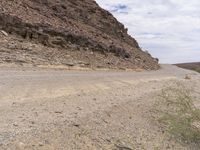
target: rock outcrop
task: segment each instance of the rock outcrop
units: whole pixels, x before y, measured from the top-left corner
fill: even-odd
[[[144,69],[155,69],[159,68],[157,59],[151,57],[151,55],[141,50],[136,40],[127,34],[127,29],[120,23],[107,11],[99,7],[95,1],[91,0],[1,0],[0,5],[0,41],[1,45],[0,50],[0,63],[7,63],[41,65],[62,65],[73,66],[77,65],[82,67],[103,68],[122,68],[135,69],[139,68]]]

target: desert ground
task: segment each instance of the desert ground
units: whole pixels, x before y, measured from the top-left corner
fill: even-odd
[[[198,145],[194,143],[181,142],[175,137],[171,136],[158,121],[156,111],[157,107],[156,102],[161,101],[159,96],[163,89],[180,84],[190,90],[192,94],[196,99],[200,98],[200,73],[182,69],[175,66],[167,65],[161,65],[161,69],[156,71],[145,71],[141,72],[125,71],[76,71],[48,69],[28,68],[11,68],[1,67],[0,73],[0,149],[5,150],[100,150],[162,150],[169,149],[173,150],[198,149]],[[195,107],[199,107],[198,99],[195,103]]]

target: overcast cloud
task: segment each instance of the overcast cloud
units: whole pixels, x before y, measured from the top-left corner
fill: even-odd
[[[168,63],[187,62],[200,61],[200,0],[96,0],[99,5],[108,10],[121,22],[129,29],[129,33],[138,41],[140,45],[144,50],[148,50],[154,57],[158,57],[161,63]]]

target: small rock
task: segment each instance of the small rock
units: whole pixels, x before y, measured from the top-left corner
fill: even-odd
[[[76,123],[71,124],[76,127],[80,127],[80,124]]]
[[[116,145],[118,144],[115,145],[118,150],[134,150],[131,148],[126,146],[120,145]]]
[[[41,147],[45,145],[43,143],[39,143],[40,148]]]
[[[68,66],[75,66],[75,64],[71,62],[65,62],[64,64]]]
[[[4,36],[8,36],[8,33],[2,30],[0,30],[0,34],[1,32]]]
[[[82,108],[78,107],[77,108],[78,110],[82,110]]]
[[[22,49],[28,51],[32,51],[33,50],[32,45],[22,45]]]
[[[55,111],[54,113],[58,114],[62,114],[64,112],[60,111]]]
[[[87,62],[82,61],[78,61],[77,64],[84,65],[89,65],[89,63]]]
[[[13,123],[13,127],[14,125],[15,127],[19,125],[17,123]]]
[[[16,105],[16,102],[13,102],[12,105]]]
[[[187,75],[186,74],[184,79],[189,80],[191,80],[191,76]]]

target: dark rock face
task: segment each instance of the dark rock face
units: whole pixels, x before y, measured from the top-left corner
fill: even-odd
[[[148,54],[142,51],[135,39],[127,34],[127,29],[112,16],[109,12],[102,9],[92,0],[16,0],[1,0],[0,5],[0,30],[5,31],[11,35],[20,36],[19,38],[32,42],[39,43],[47,47],[64,49],[63,51],[69,50],[71,46],[78,51],[83,50],[83,54],[85,49],[105,56],[105,59],[109,60],[108,66],[102,65],[106,68],[120,67],[133,69],[135,68],[154,69],[158,69],[158,62]],[[115,55],[115,59],[119,58],[123,60],[123,65],[119,63],[114,65],[108,56]],[[113,64],[113,66],[109,66],[109,64]],[[89,62],[92,63],[92,58]]]

